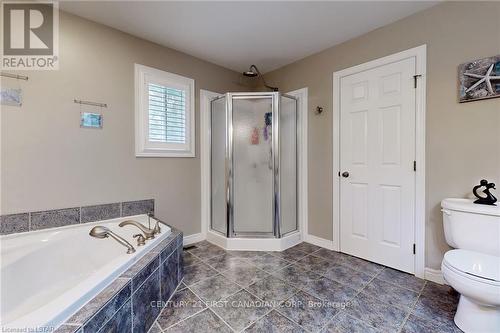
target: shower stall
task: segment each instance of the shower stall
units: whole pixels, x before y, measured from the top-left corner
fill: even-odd
[[[211,161],[211,219],[210,232],[227,239],[240,239],[248,241],[252,239],[282,239],[293,234],[298,234],[297,190],[297,101],[295,97],[277,92],[258,92],[254,93],[227,93],[211,101],[211,127],[210,131]]]

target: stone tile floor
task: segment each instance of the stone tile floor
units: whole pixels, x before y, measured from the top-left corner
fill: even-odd
[[[354,257],[305,243],[281,252],[228,251],[204,241],[184,251],[184,279],[170,302],[161,313],[150,332],[341,332],[402,332],[406,333],[429,332],[462,332],[452,323],[459,295],[450,288],[419,279],[411,275]]]

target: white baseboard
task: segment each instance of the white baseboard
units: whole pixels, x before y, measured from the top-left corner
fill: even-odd
[[[431,281],[440,284],[446,284],[443,277],[441,270],[438,270],[429,268],[425,268],[424,275],[425,280]]]
[[[333,241],[321,238],[313,235],[308,234],[304,236],[304,241],[308,243],[322,247],[330,250],[334,250]]]
[[[198,234],[187,235],[189,236],[184,236],[183,240],[183,244],[184,246],[188,245],[205,240],[205,236],[201,233],[196,233]]]

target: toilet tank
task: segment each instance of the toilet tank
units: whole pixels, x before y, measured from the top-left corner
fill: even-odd
[[[492,255],[500,256],[500,207],[494,206],[475,204],[469,199],[457,199],[452,198],[444,199],[441,203],[443,218],[443,222],[445,237],[448,244],[453,248],[464,249]]]

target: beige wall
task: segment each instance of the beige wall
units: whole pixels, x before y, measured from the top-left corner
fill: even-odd
[[[244,90],[239,74],[175,51],[145,41],[103,26],[63,13],[60,26],[60,48],[61,70],[52,72],[27,72],[31,80],[19,83],[23,89],[24,103],[22,108],[2,107],[1,214],[155,197],[158,215],[188,234],[199,233],[200,210],[199,158],[134,158],[134,113],[133,62],[139,63],[187,76],[196,80],[197,128],[199,116],[198,89],[217,91]],[[446,3],[410,17],[304,59],[266,75],[269,84],[279,86],[283,92],[307,86],[309,90],[309,229],[311,234],[332,240],[332,72],[425,43],[428,47],[427,154],[427,266],[437,269],[446,248],[438,202],[445,197],[466,195],[479,178],[484,177],[500,183],[500,99],[457,104],[457,66],[464,61],[500,54],[500,3]],[[79,106],[73,103],[73,97],[109,103],[109,108],[104,110],[104,130],[83,130],[79,128]],[[318,117],[312,113],[316,105],[324,106],[325,112]],[[2,80],[2,84],[17,85],[11,80]]]
[[[19,85],[23,88],[24,102],[22,108],[2,107],[1,114],[2,164],[1,168],[2,186],[1,214],[148,198],[156,198],[157,215],[184,231],[187,235],[200,232],[200,177],[199,140],[197,136],[197,158],[135,158],[134,150],[134,62],[186,76],[195,79],[196,96],[197,128],[199,117],[199,89],[223,92],[244,89],[239,83],[240,74],[181,53],[131,36],[113,29],[70,15],[62,13],[60,23],[60,71],[29,71],[29,82],[4,79],[1,84],[13,86]],[[79,129],[79,106],[73,103],[74,98],[108,103],[109,107],[103,110],[104,126],[102,130]]]
[[[443,253],[448,249],[444,239],[439,201],[446,197],[464,197],[482,176],[500,184],[500,99],[495,99],[461,104],[457,103],[457,66],[466,61],[500,54],[500,3],[445,3],[311,56],[266,75],[268,84],[279,86],[283,92],[309,86],[309,230],[313,235],[332,240],[332,73],[339,70],[420,45],[427,44],[428,51],[427,66],[427,94],[426,195],[426,266],[436,269],[440,267]],[[313,110],[318,104],[326,109],[322,115],[314,115]]]

